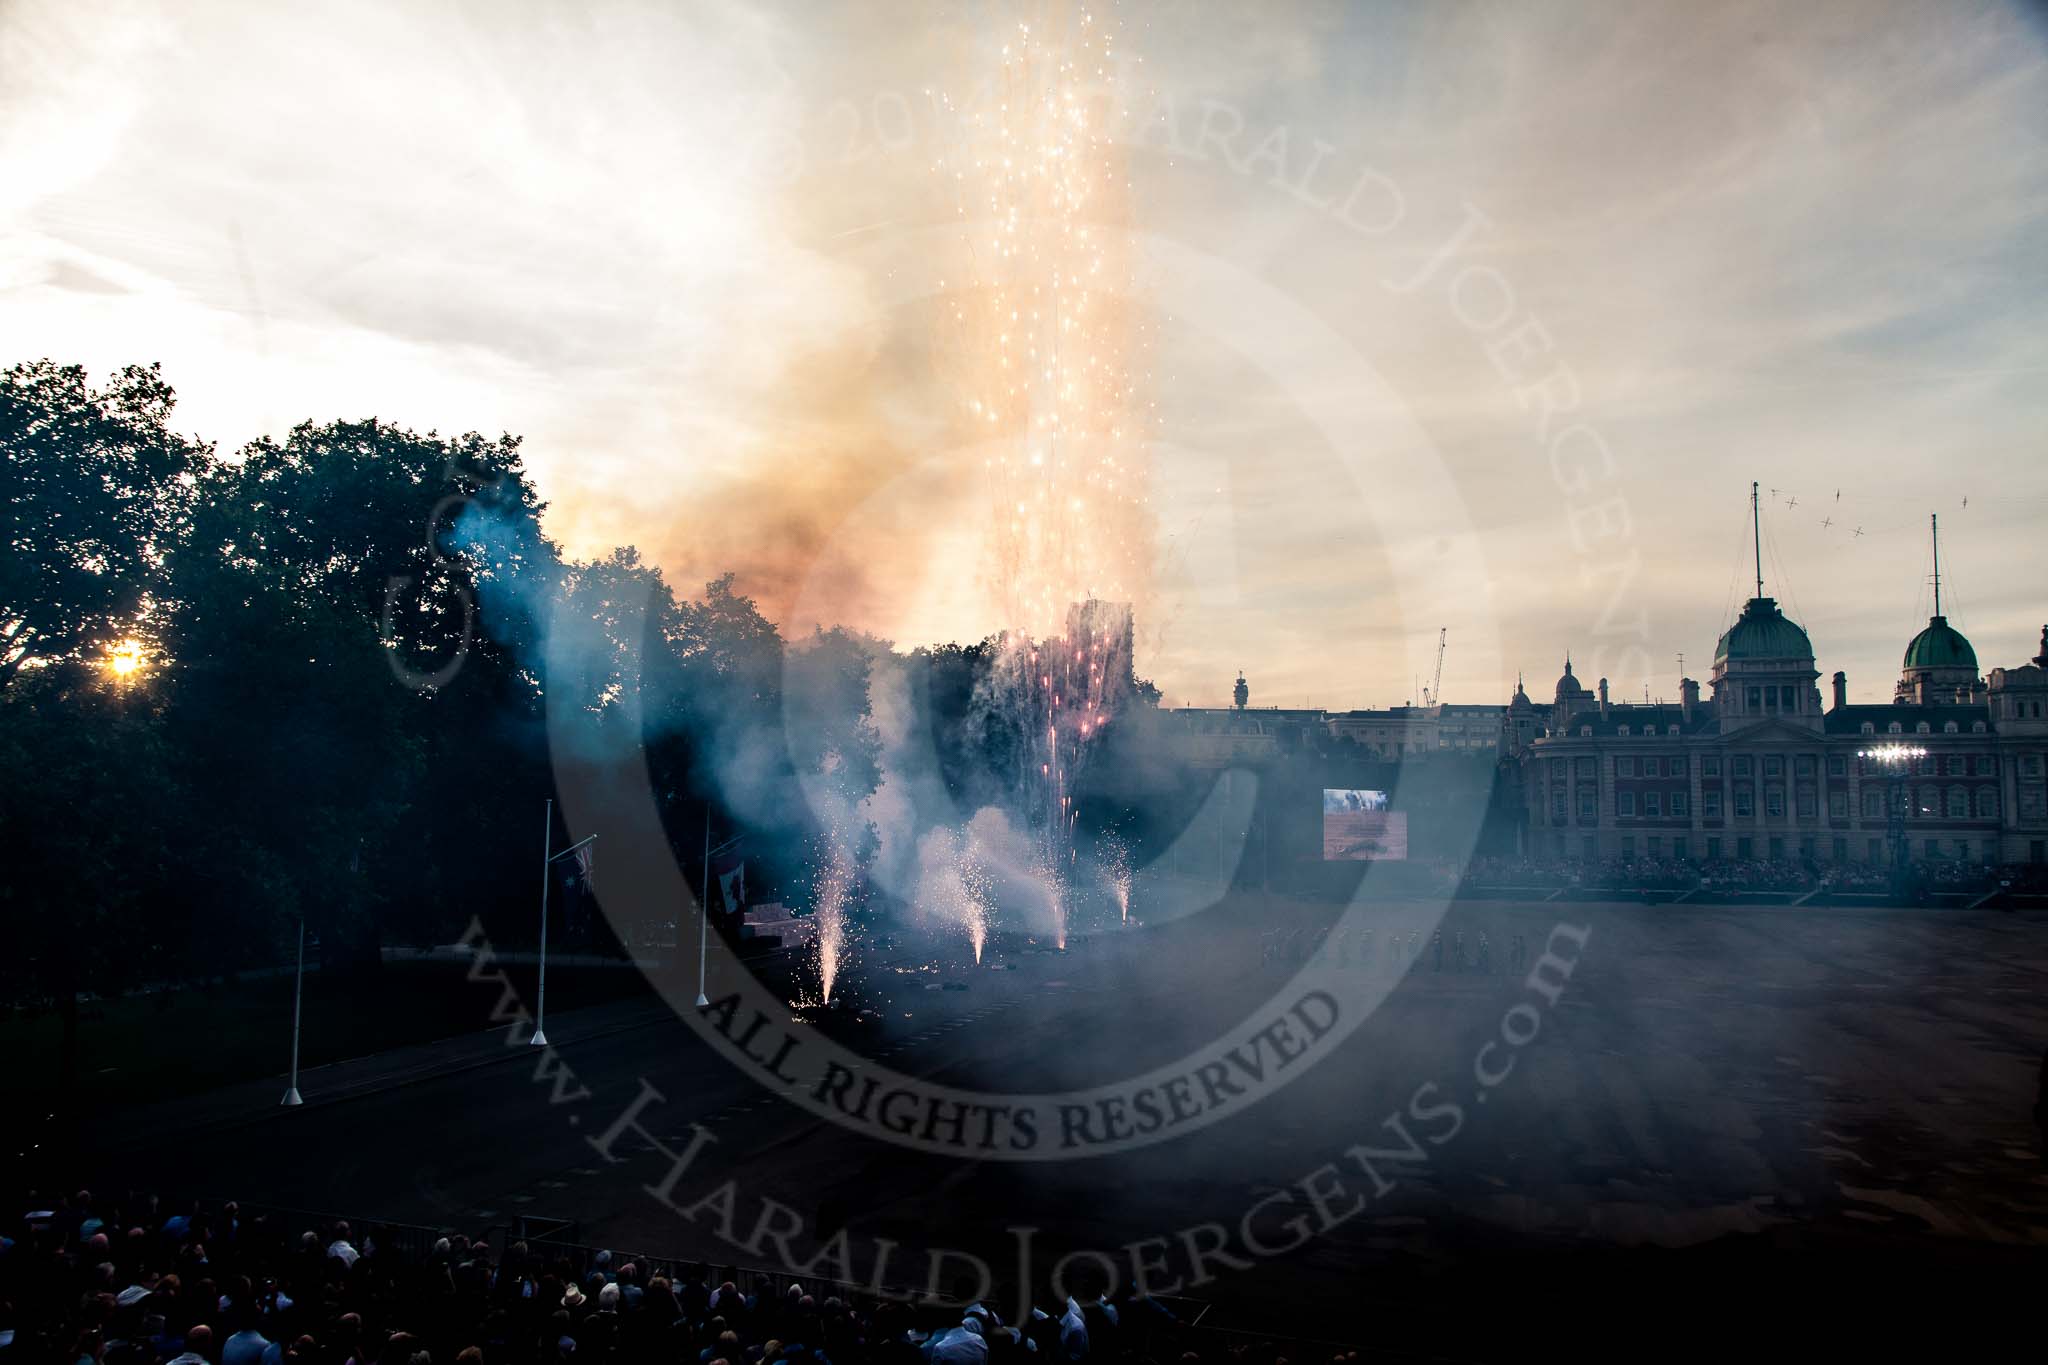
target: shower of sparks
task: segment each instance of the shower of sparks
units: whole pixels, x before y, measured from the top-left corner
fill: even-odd
[[[1135,266],[1126,244],[1130,189],[1124,156],[1110,132],[1114,38],[1083,8],[1039,31],[1021,24],[1005,46],[994,96],[963,121],[962,152],[942,169],[950,175],[968,248],[966,275],[946,295],[957,337],[959,418],[982,457],[991,506],[991,560],[987,584],[1003,638],[987,701],[1021,738],[1019,798],[1038,849],[1036,868],[1054,910],[1056,939],[1065,946],[1065,883],[1075,867],[1073,779],[1130,686],[1133,609],[1149,589],[1152,538],[1146,485],[1154,407],[1146,397],[1146,326],[1136,305]]]
[[[842,842],[834,837],[819,881],[814,912],[817,921],[816,944],[821,1004],[829,1004],[846,955],[846,912],[853,881],[853,868]]]
[[[1122,838],[1114,834],[1104,835],[1098,847],[1098,857],[1104,877],[1113,899],[1119,910],[1121,923],[1128,923],[1132,885],[1129,847]]]
[[[993,918],[993,877],[986,863],[977,855],[974,838],[942,828],[931,831],[920,851],[926,863],[918,885],[916,904],[922,913],[960,928],[967,935],[977,966],[982,962]]]

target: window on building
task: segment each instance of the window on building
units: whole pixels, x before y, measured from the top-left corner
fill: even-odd
[[[1643,776],[1653,778],[1661,776],[1661,762],[1657,756],[1645,756],[1643,760]]]
[[[1784,811],[1784,795],[1782,789],[1775,787],[1771,787],[1766,790],[1765,805],[1766,813],[1769,818],[1782,818]]]
[[[1624,818],[1634,817],[1636,813],[1635,794],[1629,791],[1621,791],[1616,795],[1617,809],[1617,815]]]
[[[1598,858],[1598,841],[1596,837],[1588,835],[1582,839],[1582,855],[1588,862]]]
[[[1634,756],[1623,756],[1616,759],[1616,772],[1618,777],[1634,777],[1636,765]]]
[[[1626,724],[1622,724],[1618,726],[1617,734],[1621,737],[1627,737],[1631,734],[1630,726]]]
[[[1931,733],[1931,728],[1928,722],[1922,721],[1916,724],[1915,729],[1915,734],[1925,735]]]
[[[1781,704],[1783,709],[1787,711],[1797,711],[1797,689],[1791,685],[1786,685],[1781,688]]]
[[[1932,859],[1937,859],[1941,857],[1940,846],[1940,840],[1936,838],[1927,838],[1925,842],[1925,857]]]
[[[1971,766],[1973,774],[1979,776],[1991,776],[1995,771],[1994,761],[1991,755],[1979,754],[1973,757]]]
[[[1943,733],[1952,735],[1959,733],[1959,727],[1957,723],[1953,721],[1944,722]]]
[[[1974,734],[1981,734],[1986,733],[1987,727],[1985,722],[1980,720],[1972,723],[1971,732]]]
[[[1738,778],[1746,778],[1752,775],[1752,759],[1750,755],[1735,755],[1732,762],[1733,775]]]
[[[1966,757],[1959,754],[1947,754],[1944,759],[1944,771],[1951,776],[1961,776],[1965,771]]]
[[[1795,808],[1798,818],[1805,820],[1815,819],[1817,811],[1817,798],[1813,788],[1801,786],[1795,793]]]
[[[1651,859],[1662,857],[1662,840],[1660,836],[1650,834],[1646,839],[1646,852]]]
[[[1717,788],[1703,791],[1703,816],[1708,819],[1720,819],[1722,815],[1722,792]]]
[[[1938,792],[1934,787],[1921,787],[1917,794],[1918,801],[1917,814],[1925,819],[1936,816],[1940,810]]]
[[[1551,804],[1551,820],[1557,824],[1563,824],[1566,819],[1566,799],[1562,793],[1558,793],[1554,797]]]
[[[1794,758],[1794,768],[1795,776],[1802,779],[1810,779],[1815,776],[1816,768],[1814,758],[1810,755],[1799,755]]]
[[[1746,786],[1738,786],[1734,793],[1734,813],[1739,818],[1750,818],[1753,813],[1753,797],[1752,790]]]
[[[1828,772],[1831,777],[1841,777],[1846,775],[1846,756],[1838,754],[1828,756]]]
[[[1579,730],[1580,737],[1591,737],[1593,728],[1589,725],[1582,725]]]
[[[1594,759],[1588,756],[1583,756],[1575,759],[1575,770],[1578,777],[1589,780],[1595,776]]]
[[[1881,790],[1875,787],[1864,787],[1861,793],[1861,805],[1862,815],[1865,820],[1874,820],[1883,818],[1883,796]]]
[[[1829,815],[1831,819],[1839,821],[1847,818],[1848,810],[1847,792],[1840,790],[1831,790],[1829,794]]]
[[[1875,735],[1875,726],[1873,722],[1866,721],[1861,723],[1859,729],[1861,734],[1866,735]]]
[[[1718,778],[1721,774],[1721,759],[1717,754],[1702,755],[1701,764],[1702,776],[1710,778]]]
[[[2043,768],[2043,760],[2039,754],[2026,754],[2021,757],[2020,768],[2022,775],[2030,779],[2041,777]]]
[[[1752,712],[1762,710],[1761,689],[1756,686],[1750,686],[1747,690],[1747,709]]]
[[[1635,841],[1633,835],[1621,835],[1619,842],[1619,848],[1620,856],[1624,859],[1632,859],[1635,855]]]
[[[1770,836],[1768,840],[1768,857],[1775,861],[1784,859],[1785,853],[1785,844],[1782,836]]]
[[[1660,793],[1652,791],[1644,793],[1644,815],[1649,818],[1661,818],[1662,812],[1662,806]]]
[[[1687,838],[1683,836],[1672,836],[1670,853],[1674,859],[1682,861],[1687,860],[1689,856],[1689,847]]]
[[[1711,860],[1718,860],[1721,856],[1721,838],[1709,836],[1706,841],[1706,857]]]
[[[1952,819],[1961,819],[1969,817],[1969,798],[1966,789],[1960,786],[1953,786],[1948,789],[1946,796],[1946,808],[1947,816]]]
[[[1801,856],[1810,861],[1816,857],[1816,842],[1814,836],[1808,835],[1800,836],[1799,847]]]
[[[1593,823],[1597,817],[1597,804],[1595,790],[1589,787],[1579,788],[1578,804],[1578,813],[1579,821],[1584,824]]]
[[[1680,734],[1680,726],[1674,723],[1667,725],[1666,732],[1667,736],[1676,736]]]
[[[1688,794],[1682,790],[1671,792],[1669,799],[1669,805],[1670,813],[1675,817],[1684,817],[1688,815],[1689,801]]]
[[[1682,778],[1686,775],[1688,768],[1688,761],[1685,755],[1673,755],[1668,758],[1668,767],[1669,775],[1675,778]]]
[[[1900,722],[1894,721],[1888,724],[1887,729],[1887,733],[1894,735],[1898,735],[1903,733],[1903,727]]]
[[[1848,862],[1848,842],[1846,838],[1837,837],[1832,840],[1831,853],[1832,860],[1836,862]]]
[[[1990,787],[1980,787],[1976,794],[1976,811],[1979,819],[1996,819],[1998,812],[1997,789]]]
[[[1936,758],[1930,754],[1923,754],[1918,760],[1916,767],[1919,775],[1933,775],[1936,771]]]
[[[1763,760],[1763,768],[1764,776],[1768,778],[1777,778],[1783,776],[1783,759],[1781,755],[1771,754],[1765,756]]]

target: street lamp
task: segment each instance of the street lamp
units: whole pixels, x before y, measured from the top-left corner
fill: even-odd
[[[1887,837],[1891,847],[1894,884],[1902,889],[1909,850],[1904,824],[1908,791],[1904,784],[1909,773],[1929,751],[1924,747],[1893,742],[1858,751],[1858,758],[1882,771],[1887,779]]]
[[[297,1107],[303,1104],[298,1085],[302,1007],[305,936],[305,920],[302,914],[298,923],[290,1074],[287,1091],[280,1103],[281,1107]]]

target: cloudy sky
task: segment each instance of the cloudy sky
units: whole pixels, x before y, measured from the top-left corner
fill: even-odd
[[[1748,483],[1764,485],[1765,578],[1861,700],[1884,698],[1928,606],[1926,517],[1942,515],[1945,605],[1990,668],[2036,652],[2048,584],[2048,20],[2039,6],[1985,3],[1224,5],[1182,0],[1103,7],[1114,54],[1099,89],[1130,179],[1130,302],[1150,319],[1149,590],[1140,604],[1141,664],[1174,700],[1221,701],[1242,666],[1258,703],[1378,706],[1407,700],[1447,626],[1446,698],[1499,701],[1522,669],[1546,697],[1564,655],[1626,696],[1675,695],[1679,667],[1704,678],[1716,637],[1749,591]],[[987,630],[978,461],[960,448],[932,313],[956,208],[938,168],[1021,21],[1051,42],[1072,13],[980,0],[873,5],[360,3],[299,14],[271,4],[0,0],[0,360],[160,361],[181,395],[180,423],[230,449],[304,419],[374,416],[423,428],[521,433],[556,536],[577,555],[634,542],[687,586],[728,568],[789,628],[839,620],[909,644]]]

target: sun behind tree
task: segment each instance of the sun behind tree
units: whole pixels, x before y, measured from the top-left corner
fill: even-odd
[[[131,638],[110,646],[103,658],[102,666],[108,675],[117,683],[125,683],[135,680],[146,668],[148,663],[142,642]]]

